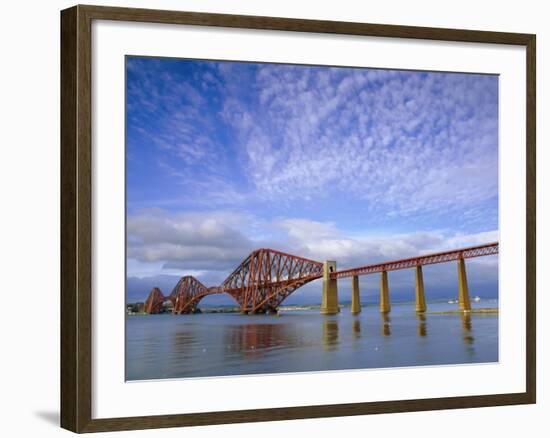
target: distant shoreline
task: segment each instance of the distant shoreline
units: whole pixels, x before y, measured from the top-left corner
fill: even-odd
[[[474,308],[469,311],[463,311],[458,309],[454,309],[442,311],[428,311],[424,314],[437,315],[450,315],[467,313],[465,314],[498,314],[500,309],[493,307],[489,308]],[[207,314],[218,313],[240,313],[240,309],[236,307],[205,307],[196,313],[203,313]],[[291,305],[289,306],[281,306],[278,311],[287,312],[309,310],[318,310],[321,305]],[[134,316],[147,315],[146,313],[130,312],[129,311],[128,316]],[[340,309],[344,309],[349,307],[349,305],[340,305]],[[413,303],[396,303],[399,304],[415,304]],[[171,314],[170,312],[162,313],[163,314]],[[372,307],[365,305],[361,307]]]
[[[458,309],[445,311],[427,312],[425,313],[428,314],[436,315],[459,314],[467,313],[472,314],[498,314],[500,309],[496,308],[475,308],[468,311],[463,311]]]

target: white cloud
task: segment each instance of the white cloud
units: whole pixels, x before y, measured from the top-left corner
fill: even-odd
[[[143,262],[155,263],[162,262],[165,268],[170,269],[226,270],[236,267],[240,262],[254,247],[254,243],[239,230],[250,225],[251,219],[245,215],[229,212],[172,214],[158,210],[144,212],[128,218],[127,227],[128,238],[127,249],[128,258]]]
[[[447,235],[442,232],[433,231],[388,235],[353,236],[340,230],[332,223],[325,223],[303,219],[284,219],[276,222],[276,226],[283,228],[287,234],[287,245],[299,255],[317,260],[336,260],[340,268],[348,268],[362,266],[369,264],[458,248],[483,244],[498,241],[498,231],[492,231],[472,234],[452,235]]]
[[[301,218],[281,218],[271,222],[266,222],[252,216],[239,213],[222,211],[209,213],[175,214],[160,210],[141,212],[128,218],[128,257],[133,260],[133,265],[141,271],[147,271],[147,264],[157,267],[161,264],[165,271],[173,273],[178,270],[215,271],[231,272],[252,251],[261,247],[268,247],[320,261],[337,260],[339,268],[347,268],[439,251],[491,242],[498,239],[498,232],[494,231],[465,235],[446,235],[441,232],[433,231],[391,235],[351,235],[339,229],[334,223],[313,221]],[[239,230],[248,230],[246,235]]]
[[[239,132],[246,154],[248,172],[258,192],[273,200],[328,197],[338,193],[347,193],[367,202],[371,210],[381,209],[406,216],[419,211],[455,210],[464,212],[495,198],[498,191],[497,159],[497,106],[496,79],[491,77],[429,73],[422,77],[418,74],[356,70],[351,73],[341,69],[309,69],[266,65],[259,69],[256,86],[259,91],[259,105],[253,106],[232,100],[230,107],[231,118],[227,118]]]

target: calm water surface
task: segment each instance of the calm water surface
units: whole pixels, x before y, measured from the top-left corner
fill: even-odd
[[[375,306],[365,307],[359,315],[351,315],[348,308],[343,308],[341,314],[328,316],[320,315],[318,310],[282,311],[280,316],[228,314],[161,315],[127,316],[126,379],[131,380],[231,375],[390,367],[491,362],[498,361],[498,314],[474,314],[468,317],[457,314],[416,316],[413,304],[394,304],[388,317],[382,317]],[[456,309],[457,304],[431,303],[428,310],[432,312]],[[498,307],[497,301],[483,301],[472,305],[479,307]]]

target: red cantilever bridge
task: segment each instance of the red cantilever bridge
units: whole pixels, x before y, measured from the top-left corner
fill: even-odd
[[[275,312],[279,306],[290,294],[303,285],[316,279],[323,278],[323,303],[321,309],[325,313],[334,313],[338,311],[336,280],[340,278],[352,277],[352,311],[360,312],[358,283],[357,276],[377,273],[381,273],[380,302],[381,311],[385,312],[389,311],[389,296],[387,278],[387,271],[416,268],[416,289],[417,311],[425,311],[424,290],[421,266],[431,264],[458,261],[459,298],[461,310],[470,310],[464,259],[490,255],[498,253],[498,242],[424,255],[405,259],[384,262],[345,270],[337,271],[335,262],[320,262],[270,249],[258,249],[251,253],[219,286],[207,287],[192,276],[185,276],[181,278],[168,296],[164,296],[158,287],[152,289],[145,303],[144,309],[146,313],[159,313],[164,303],[170,301],[173,307],[172,312],[176,314],[194,313],[201,299],[208,295],[226,293],[232,296],[244,313],[258,313]]]
[[[158,288],[154,288],[145,302],[145,312],[150,313],[158,313],[165,301],[170,300],[173,305],[173,313],[179,314],[195,312],[199,301],[206,296],[214,294],[227,293],[233,297],[243,312],[260,313],[270,311],[275,311],[282,301],[296,289],[311,281],[320,278],[323,274],[323,263],[270,249],[258,249],[250,254],[225,280],[220,286],[212,287],[206,287],[198,280],[191,276],[182,277],[176,285],[168,297],[164,297]]]

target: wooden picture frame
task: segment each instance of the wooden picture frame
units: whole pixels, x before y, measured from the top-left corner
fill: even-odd
[[[342,22],[266,17],[89,6],[76,6],[61,12],[61,426],[75,432],[90,432],[297,419],[492,406],[536,403],[536,318],[535,167],[535,108],[535,81],[536,35],[526,34]],[[92,158],[91,154],[92,110],[91,74],[92,68],[92,20],[106,20],[301,32],[496,44],[526,47],[526,140],[526,258],[526,392],[518,393],[325,405],[166,415],[92,419],[92,231]]]

